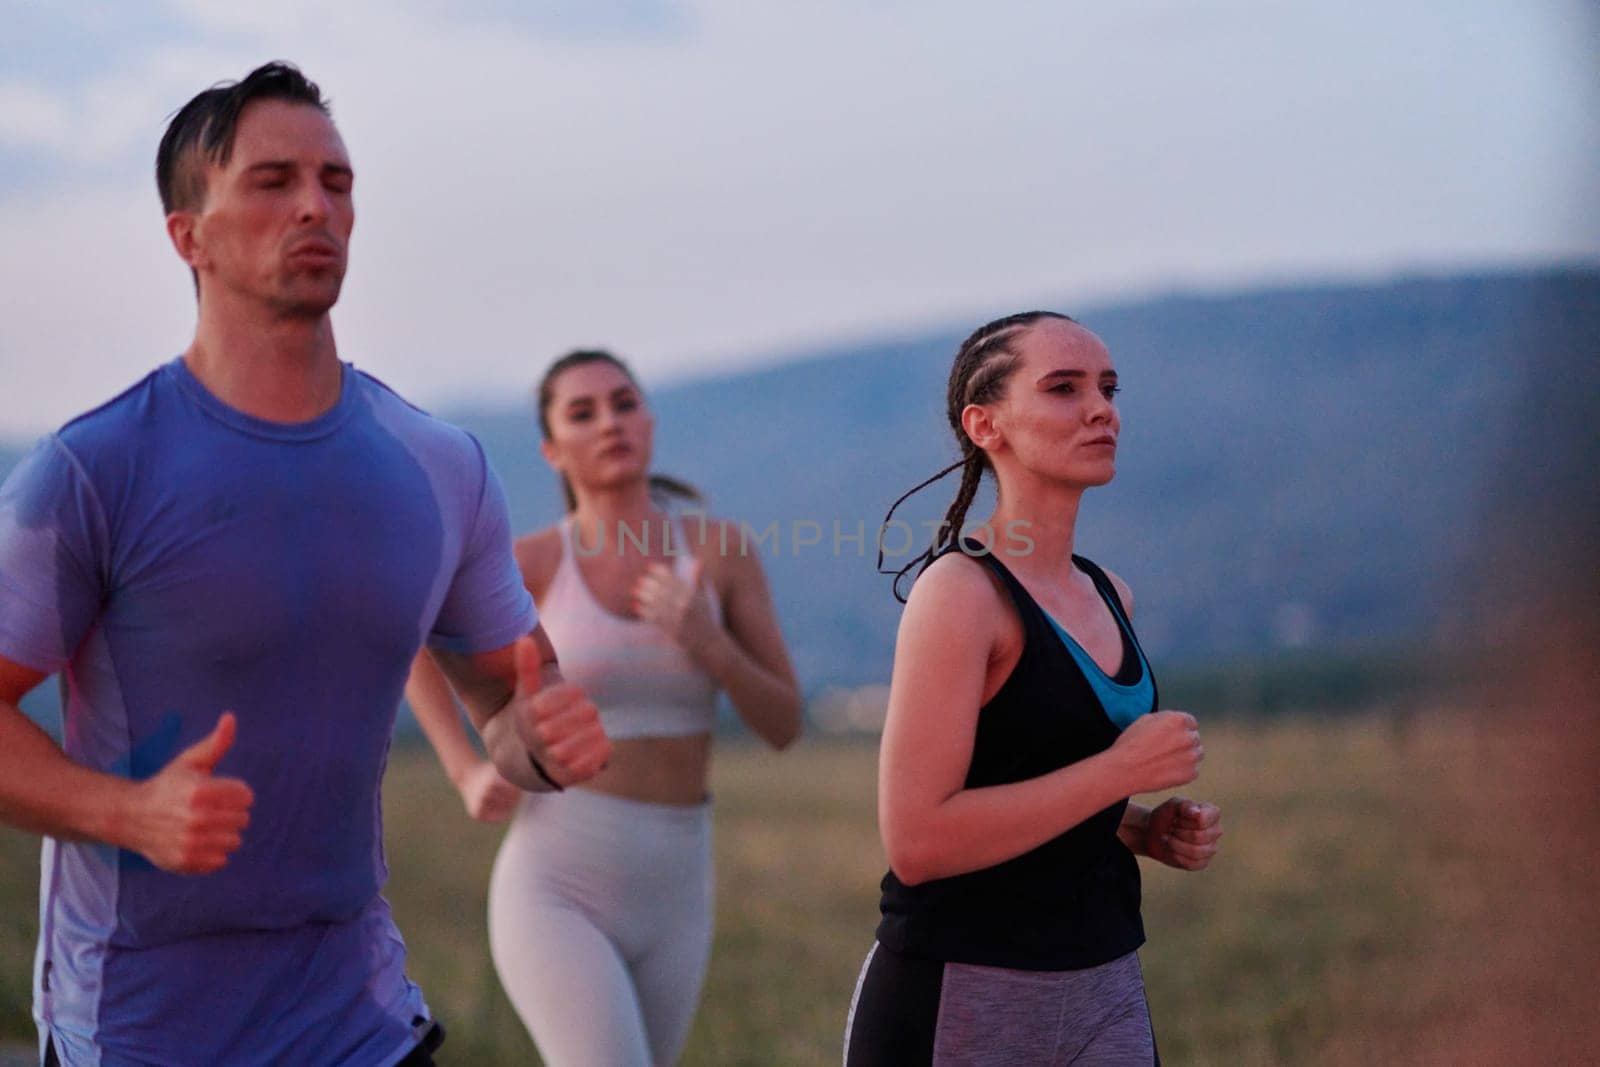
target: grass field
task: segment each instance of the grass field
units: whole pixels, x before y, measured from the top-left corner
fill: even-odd
[[[1566,830],[1591,754],[1548,730],[1514,729],[1460,716],[1433,715],[1396,722],[1375,717],[1224,724],[1207,730],[1205,775],[1190,792],[1221,803],[1227,832],[1222,857],[1201,875],[1145,866],[1147,945],[1141,954],[1164,1060],[1173,1064],[1585,1062],[1597,1038],[1574,973],[1597,958],[1591,830]],[[786,754],[725,745],[716,768],[719,927],[704,999],[684,1063],[726,1065],[836,1064],[844,1018],[858,966],[871,940],[882,861],[874,824],[875,753],[870,745],[808,741]],[[451,1032],[441,1060],[448,1064],[520,1064],[538,1062],[488,963],[484,926],[485,886],[500,830],[470,823],[425,751],[397,751],[386,787],[390,897],[411,949],[410,970]],[[27,991],[36,919],[37,839],[0,830],[0,1036],[28,1038]]]

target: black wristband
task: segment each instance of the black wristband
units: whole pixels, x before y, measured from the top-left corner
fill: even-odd
[[[530,764],[539,777],[550,786],[554,792],[563,792],[565,788],[555,781],[535,758],[531,752],[527,752],[527,757]]]

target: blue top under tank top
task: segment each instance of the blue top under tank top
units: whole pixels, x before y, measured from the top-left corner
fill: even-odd
[[[1115,600],[1097,582],[1096,587],[1118,625],[1122,647],[1121,664],[1115,676],[1108,675],[1088,653],[1047,610],[1043,614],[1079,667],[1101,704],[1108,718],[1121,730],[1125,730],[1136,719],[1152,710],[1154,697],[1154,686],[1150,671],[1137,642],[1133,640],[1129,626]]]

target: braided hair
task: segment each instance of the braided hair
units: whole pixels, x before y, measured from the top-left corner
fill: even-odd
[[[891,591],[902,604],[906,599],[900,588],[902,580],[915,567],[919,575],[948,545],[959,544],[967,513],[977,493],[985,470],[993,471],[986,453],[972,442],[962,425],[961,416],[967,405],[992,403],[1004,395],[1006,383],[1021,357],[1011,343],[1043,318],[1077,322],[1069,316],[1051,311],[1035,310],[1003,316],[975,330],[961,345],[954,359],[947,387],[947,417],[961,452],[961,458],[902,495],[891,507],[879,532],[878,573],[895,575]],[[929,547],[897,571],[883,570],[882,534],[896,510],[907,498],[960,467],[962,474],[958,491]]]
[[[605,363],[621,371],[631,384],[638,390],[638,383],[630,368],[619,358],[610,352],[602,349],[579,349],[569,352],[555,361],[547,368],[536,389],[538,422],[543,440],[549,441],[552,436],[548,412],[554,398],[554,382],[561,373],[574,367],[595,363]],[[648,484],[652,494],[676,497],[697,505],[703,505],[705,501],[702,493],[692,485],[679,479],[653,472],[649,477]],[[576,508],[576,498],[568,478],[563,473],[561,483],[567,513],[571,513]]]

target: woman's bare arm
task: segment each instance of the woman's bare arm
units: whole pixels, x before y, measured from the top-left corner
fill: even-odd
[[[405,690],[406,698],[448,777],[461,795],[469,815],[482,821],[497,822],[510,816],[523,790],[503,777],[488,759],[483,757],[470,739],[462,720],[462,711],[446,678],[431,656],[425,650],[416,656]]]
[[[1028,852],[1132,793],[1192,780],[1201,753],[1192,718],[1181,712],[1159,712],[1136,723],[1109,750],[1036,778],[1000,786],[965,789],[989,659],[1007,606],[977,562],[952,554],[927,569],[914,586],[899,629],[889,707],[880,756],[880,827],[891,867],[902,881],[912,884],[989,867]]]
[[[802,703],[798,683],[782,636],[759,554],[730,554],[721,560],[727,574],[728,591],[724,601],[725,639],[702,653],[702,663],[725,689],[742,720],[771,746],[780,750],[794,741],[800,734]]]

